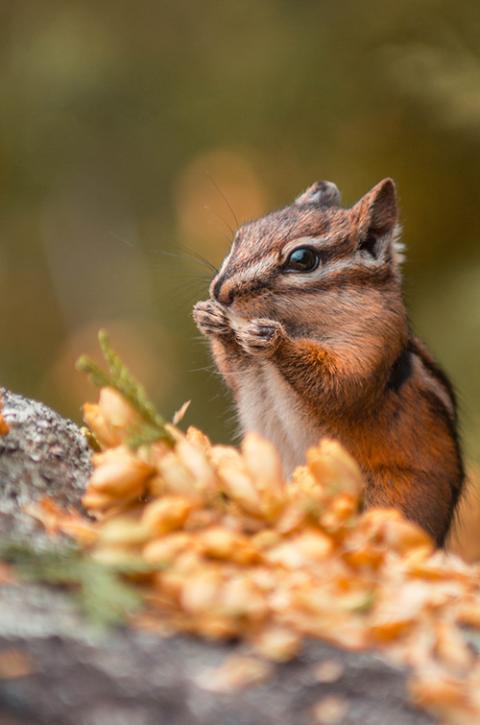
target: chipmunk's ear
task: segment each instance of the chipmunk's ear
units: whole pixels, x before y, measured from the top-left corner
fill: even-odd
[[[310,204],[325,207],[340,206],[341,196],[337,187],[333,182],[327,181],[318,181],[313,184],[303,193],[295,199],[295,205],[306,205]]]
[[[376,258],[383,256],[390,249],[397,252],[396,242],[399,231],[398,220],[398,211],[395,184],[392,179],[388,178],[381,181],[366,194],[351,210],[352,216],[358,231],[358,251]]]

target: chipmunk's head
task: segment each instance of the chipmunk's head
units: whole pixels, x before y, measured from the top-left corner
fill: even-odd
[[[391,179],[384,179],[349,209],[340,208],[340,194],[334,183],[325,181],[315,183],[289,206],[239,228],[229,253],[211,284],[210,293],[219,302],[240,317],[272,317],[293,326],[308,326],[308,320],[326,318],[342,305],[355,300],[355,307],[361,313],[362,304],[368,305],[374,290],[377,294],[386,288],[400,290],[400,246],[397,242],[398,220],[395,186]]]

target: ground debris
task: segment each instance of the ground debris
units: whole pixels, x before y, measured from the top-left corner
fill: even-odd
[[[164,424],[167,437],[130,447],[126,428],[138,413],[125,398],[101,392],[100,409],[89,403],[87,419],[101,450],[93,455],[94,468],[82,502],[90,517],[62,508],[47,497],[28,509],[51,532],[70,536],[95,561],[118,567],[137,586],[146,606],[143,612],[134,616],[131,624],[167,635],[174,633],[194,634],[212,640],[242,640],[247,653],[231,658],[201,681],[207,689],[226,692],[265,680],[273,671],[267,660],[283,663],[300,654],[305,638],[318,638],[349,650],[376,649],[391,661],[411,668],[410,692],[416,704],[438,714],[454,723],[480,717],[480,703],[476,694],[480,678],[480,661],[465,640],[463,626],[479,626],[480,587],[477,567],[466,565],[454,556],[436,551],[427,533],[392,510],[359,511],[363,480],[355,462],[335,440],[324,439],[308,452],[305,465],[297,468],[290,481],[284,480],[276,448],[255,433],[247,434],[239,448],[212,445],[203,432],[191,427],[184,433],[174,424]],[[314,722],[340,723],[346,712],[344,701],[333,696],[316,703],[311,713]],[[311,672],[317,683],[335,683],[343,674],[342,666],[324,661]],[[144,561],[145,568],[128,570],[128,561]]]

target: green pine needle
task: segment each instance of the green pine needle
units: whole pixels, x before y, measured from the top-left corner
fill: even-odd
[[[109,367],[110,377],[114,382],[116,387],[136,408],[148,423],[163,429],[165,421],[157,412],[152,402],[148,399],[145,389],[134,377],[111,346],[108,335],[105,330],[99,330],[98,337],[100,346],[106,361]]]
[[[107,373],[102,370],[99,365],[92,360],[88,356],[84,355],[77,360],[76,367],[78,371],[86,373],[90,378],[93,384],[98,387],[102,387],[111,385],[111,380]]]
[[[81,585],[77,593],[76,598],[81,608],[91,622],[98,626],[103,627],[122,623],[132,613],[140,608],[142,604],[141,596],[133,587],[122,580],[118,573],[109,568],[92,561],[84,562],[82,573]]]
[[[40,582],[74,589],[74,598],[90,622],[102,628],[124,622],[128,616],[142,606],[142,597],[134,588],[123,579],[121,575],[147,569],[145,563],[140,562],[137,568],[132,563],[112,567],[96,561],[72,545],[54,545],[41,549],[36,549],[27,542],[16,542],[9,540],[0,540],[0,560],[10,562],[24,580]]]
[[[141,416],[145,422],[144,426],[136,426],[127,437],[127,444],[132,448],[136,448],[146,443],[150,444],[158,440],[163,440],[173,446],[173,439],[170,433],[165,429],[165,420],[156,410],[154,405],[149,399],[144,388],[135,378],[112,347],[106,331],[102,330],[98,334],[99,343],[108,367],[107,371],[103,370],[98,364],[86,356],[80,357],[76,364],[77,370],[86,373],[96,387],[112,387],[122,394]]]
[[[136,426],[130,429],[124,443],[131,449],[135,450],[142,446],[147,446],[152,444],[159,440],[159,428],[145,424],[146,425]]]

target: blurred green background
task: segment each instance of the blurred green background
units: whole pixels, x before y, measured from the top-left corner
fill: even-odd
[[[95,394],[72,366],[81,351],[97,355],[96,330],[106,326],[119,350],[168,416],[186,399],[193,399],[188,418],[218,440],[228,440],[234,433],[233,410],[191,320],[191,305],[206,295],[209,271],[194,258],[197,253],[218,264],[228,247],[235,215],[241,221],[286,204],[315,179],[334,179],[349,206],[380,179],[392,175],[398,184],[407,251],[407,293],[413,322],[453,378],[460,394],[465,443],[472,458],[480,455],[480,223],[480,3],[476,0],[404,2],[346,0],[337,3],[276,0],[128,2],[0,0],[0,382],[13,390],[40,399],[79,421],[81,402]]]

